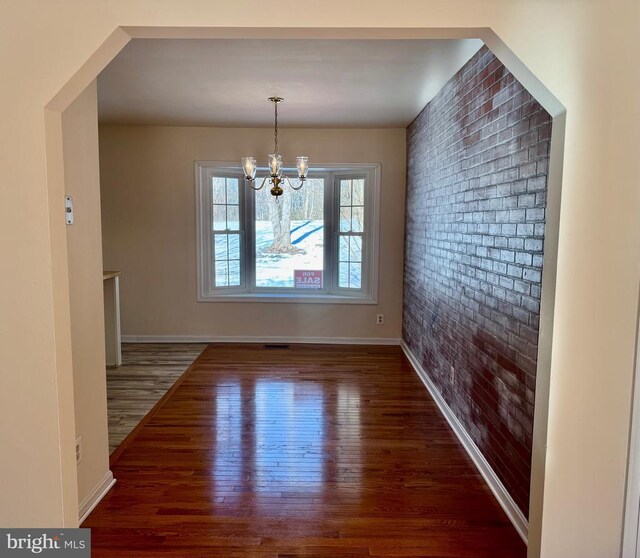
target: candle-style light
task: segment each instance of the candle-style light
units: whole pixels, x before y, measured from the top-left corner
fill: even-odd
[[[242,157],[242,165],[245,175],[248,180],[254,180],[257,171],[256,160],[254,157]]]
[[[294,186],[289,178],[283,173],[282,162],[282,158],[278,151],[278,104],[284,101],[281,97],[270,97],[268,100],[274,104],[274,153],[268,155],[268,161],[269,175],[264,177],[260,186],[254,186],[256,179],[257,167],[255,158],[250,156],[242,157],[241,161],[245,179],[251,188],[255,190],[259,190],[263,188],[268,178],[272,186],[270,193],[277,198],[284,193],[281,185],[285,180],[293,190],[300,190],[302,187],[307,177],[309,168],[308,163],[308,157],[304,156],[297,156],[297,166],[299,185]]]

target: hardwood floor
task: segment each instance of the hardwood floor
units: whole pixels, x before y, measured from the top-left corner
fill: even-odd
[[[173,392],[111,466],[118,482],[82,525],[92,528],[93,557],[294,557],[450,557],[520,558],[527,555],[523,544],[398,347],[294,345],[289,349],[267,349],[259,345],[210,345]]]
[[[170,388],[189,366],[202,352],[207,344],[160,344],[124,343],[122,347],[122,366],[115,368],[107,368],[107,395],[109,446],[109,452],[112,453]]]

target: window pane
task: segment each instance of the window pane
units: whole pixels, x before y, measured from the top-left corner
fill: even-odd
[[[213,247],[214,247],[215,287],[222,287],[239,286],[241,278],[240,271],[240,234],[214,234]]]
[[[234,178],[226,178],[227,186],[227,204],[239,204],[238,187],[238,179]]]
[[[240,259],[240,234],[232,234],[228,235],[229,257],[230,260],[236,259]]]
[[[285,185],[284,192],[276,204],[275,198],[270,194],[268,185],[255,193],[255,238],[256,250],[255,271],[257,287],[288,288],[315,288],[322,287],[322,276],[324,269],[324,194],[325,182],[323,178],[308,178],[300,191],[293,191]]]
[[[351,185],[352,181],[350,180],[340,180],[340,206],[347,206],[352,205],[351,189]]]
[[[339,261],[347,262],[350,260],[349,253],[349,236],[340,236],[339,241]]]
[[[239,230],[239,206],[235,205],[228,205],[227,208],[227,228],[230,230]]]
[[[339,265],[338,284],[340,288],[349,288],[349,264],[344,262],[340,262]]]
[[[361,263],[349,263],[350,268],[349,273],[349,287],[352,288],[357,289],[361,288]]]
[[[212,184],[213,208],[213,230],[240,230],[239,205],[239,180],[236,178],[212,177]]]
[[[351,262],[362,262],[362,238],[358,236],[351,236],[350,239],[350,258],[349,258]]]
[[[223,205],[213,205],[213,230],[226,230],[226,207]]]
[[[351,229],[351,207],[340,207],[340,232],[349,232]]]
[[[353,179],[352,202],[353,205],[364,205],[364,179]]]
[[[221,234],[214,234],[214,246],[215,260],[228,260],[228,246],[227,235]]]
[[[361,206],[357,207],[352,207],[352,225],[351,230],[354,232],[363,232],[364,228],[364,207]]]
[[[240,260],[233,260],[229,262],[229,286],[240,286]]]
[[[226,261],[220,261],[215,263],[215,287],[222,287],[229,286],[228,273],[228,265]]]
[[[225,185],[226,179],[223,177],[212,177],[213,189],[213,198],[212,200],[214,204],[223,204],[227,203],[225,193]]]

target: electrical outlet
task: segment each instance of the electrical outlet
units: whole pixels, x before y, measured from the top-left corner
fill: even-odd
[[[382,314],[377,314],[376,317],[376,324],[379,325],[383,325],[384,323],[384,315]]]
[[[81,437],[77,437],[75,446],[76,460],[76,464],[79,464],[82,460],[82,442]]]
[[[450,369],[450,381],[451,385],[455,385],[455,370],[453,366],[451,366]]]

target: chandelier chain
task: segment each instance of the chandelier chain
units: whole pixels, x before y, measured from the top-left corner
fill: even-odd
[[[277,156],[278,152],[278,103],[276,102],[274,103],[275,117],[274,137],[275,149],[275,153]]]

